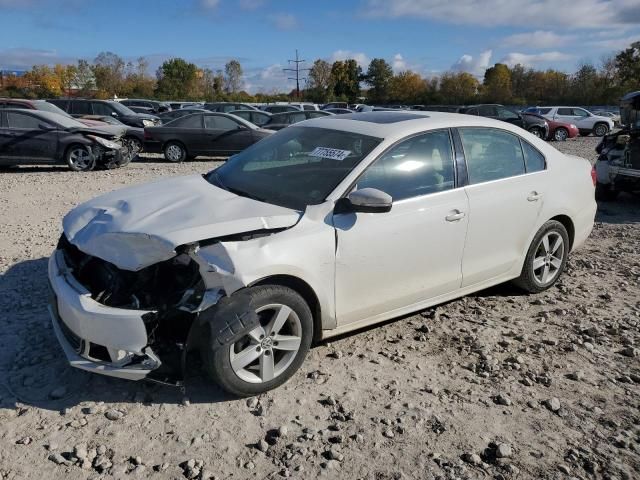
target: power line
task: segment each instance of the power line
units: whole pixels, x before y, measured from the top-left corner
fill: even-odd
[[[293,64],[296,66],[293,68],[286,68],[282,70],[285,72],[295,72],[295,77],[288,77],[288,80],[296,80],[296,98],[300,99],[300,72],[309,71],[312,69],[308,68],[300,68],[300,64],[301,64],[307,61],[303,59],[299,59],[298,51],[296,48],[295,53],[295,60],[287,60],[289,64]],[[306,76],[303,80],[307,80]]]

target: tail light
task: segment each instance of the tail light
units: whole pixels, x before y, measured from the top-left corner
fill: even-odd
[[[597,174],[595,164],[592,168],[591,172],[591,176],[594,188],[596,186],[597,180]]]

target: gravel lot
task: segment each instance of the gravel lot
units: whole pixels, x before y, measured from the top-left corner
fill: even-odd
[[[585,246],[573,254],[561,282],[547,293],[527,296],[505,285],[315,347],[300,370],[286,386],[257,398],[235,401],[207,382],[199,370],[192,371],[185,394],[175,388],[90,375],[67,367],[48,321],[46,263],[60,233],[61,217],[72,207],[100,193],[161,177],[207,171],[217,164],[210,160],[175,165],[148,157],[121,170],[75,173],[56,167],[21,168],[0,174],[0,434],[0,479],[155,478],[159,479],[298,478],[400,479],[507,478],[525,479],[588,478],[627,479],[640,478],[640,198],[623,194],[617,202],[601,206],[593,234]],[[590,137],[555,144],[563,151],[594,159],[597,139]]]

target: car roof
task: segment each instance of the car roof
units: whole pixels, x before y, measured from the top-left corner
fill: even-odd
[[[33,116],[37,117],[54,122],[59,122],[61,118],[67,119],[69,118],[57,113],[40,110],[32,109],[8,108],[1,111],[6,112],[24,113]]]
[[[402,138],[415,133],[431,130],[446,128],[483,126],[497,128],[511,131],[521,136],[526,132],[519,127],[502,121],[480,116],[443,112],[403,111],[374,111],[340,115],[334,115],[311,119],[298,123],[294,126],[336,129],[385,139]]]

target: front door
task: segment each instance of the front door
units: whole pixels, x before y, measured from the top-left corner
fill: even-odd
[[[25,112],[8,112],[5,117],[8,136],[5,143],[6,155],[9,161],[15,161],[15,163],[51,163],[56,161],[58,134],[55,126],[48,124],[42,120]]]
[[[252,130],[248,127],[225,116],[219,115],[204,115],[205,138],[206,148],[208,153],[213,154],[221,154],[240,152],[253,143]]]
[[[469,183],[465,188],[469,201],[470,215],[465,250],[462,264],[463,286],[470,286],[508,273],[522,258],[537,222],[542,206],[546,189],[544,158],[536,149],[516,135],[503,130],[488,128],[459,128],[468,169]],[[527,157],[527,165],[525,168],[525,152]]]
[[[336,308],[338,324],[342,325],[395,311],[459,289],[461,282],[461,265],[468,219],[468,202],[463,188],[456,188],[453,150],[448,129],[415,136],[400,143],[385,153],[366,169],[355,185],[354,189],[375,188],[392,195],[393,203],[391,211],[384,213],[345,213],[332,215],[337,234],[336,267]]]

